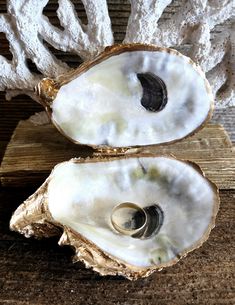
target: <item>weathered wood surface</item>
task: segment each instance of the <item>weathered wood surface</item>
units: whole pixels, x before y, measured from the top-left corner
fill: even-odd
[[[130,282],[121,278],[106,277],[102,278],[90,270],[85,269],[83,264],[71,264],[71,258],[73,251],[66,247],[62,248],[57,246],[57,239],[38,241],[27,239],[15,233],[9,231],[9,221],[12,213],[21,202],[34,192],[39,184],[38,178],[33,181],[33,187],[24,189],[0,188],[0,305],[84,305],[128,304],[139,305],[186,305],[197,304],[204,305],[235,304],[234,278],[235,262],[234,220],[235,190],[220,190],[221,206],[215,227],[208,241],[199,249],[191,253],[184,259],[176,265],[137,282]],[[6,103],[4,93],[0,93],[0,161],[3,156],[7,145],[15,128],[20,120],[26,119],[31,115],[43,109],[26,96],[19,96]],[[108,2],[116,41],[120,42],[124,37],[130,6],[128,0],[109,0]],[[232,140],[235,141],[235,108],[224,110],[217,110],[214,116],[213,122],[222,123],[230,135]],[[221,140],[217,141],[219,151],[215,163],[220,159],[230,154],[227,136],[223,137],[220,132]],[[80,59],[76,56],[53,50],[56,56],[74,67],[80,63]],[[47,6],[45,12],[53,24],[58,25],[58,20],[55,13],[57,6],[57,0],[51,0]],[[7,41],[0,32],[0,53],[10,59]],[[179,1],[177,0],[165,11],[163,18],[171,18],[171,15],[178,6]],[[230,172],[232,164],[231,159],[223,169],[225,177],[227,169],[230,178],[229,183],[235,185]],[[79,1],[74,0],[79,15],[85,21],[86,17],[82,6]],[[6,12],[6,0],[0,0],[0,13]],[[44,174],[46,176],[53,163],[49,163]],[[20,165],[16,155],[14,159],[15,166]],[[223,30],[220,25],[216,29],[217,33]],[[224,151],[221,147],[221,143],[227,147]],[[25,177],[26,172],[20,173]]]
[[[29,120],[24,121],[20,121],[6,149],[0,169],[1,185],[16,186],[23,186],[40,182],[44,180],[54,166],[58,163],[74,157],[91,157],[98,153],[87,146],[76,145],[71,143],[60,134],[51,124],[35,125]],[[220,189],[228,189],[235,188],[235,152],[229,137],[221,125],[209,125],[195,135],[177,143],[165,146],[155,146],[147,147],[140,150],[157,154],[172,154],[177,158],[190,160],[198,163],[207,176],[209,178],[218,185]]]
[[[177,264],[152,275],[148,278],[132,282],[120,277],[101,277],[89,269],[85,269],[84,265],[80,263],[72,264],[71,259],[73,252],[69,247],[60,248],[57,244],[58,238],[39,241],[32,239],[27,239],[15,233],[9,231],[8,224],[12,211],[28,196],[36,189],[13,190],[5,188],[0,192],[0,305],[110,305],[193,305],[226,305],[235,305],[234,281],[235,259],[234,235],[235,191],[221,191],[221,206],[215,227],[212,232],[208,241],[200,248],[191,253]]]

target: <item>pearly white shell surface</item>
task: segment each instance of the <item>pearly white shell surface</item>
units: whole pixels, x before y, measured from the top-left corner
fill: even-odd
[[[79,233],[107,253],[133,266],[146,267],[166,263],[183,254],[200,240],[207,231],[213,215],[216,200],[213,188],[207,180],[191,166],[181,161],[164,157],[143,157],[139,158],[131,158],[105,162],[89,163],[76,163],[72,161],[62,163],[55,167],[50,177],[48,188],[48,206],[52,216],[55,220]],[[114,207],[123,202],[133,202],[142,208],[156,203],[162,209],[164,217],[162,226],[157,234],[148,239],[140,240],[117,232],[113,227],[111,221],[111,214]]]
[[[91,68],[60,88],[52,106],[52,121],[69,137],[78,142],[90,145],[108,145],[117,147],[156,144],[168,142],[184,137],[200,126],[206,118],[210,109],[212,97],[207,88],[203,73],[199,73],[189,62],[189,58],[164,51],[134,51],[114,55]],[[141,104],[141,99],[144,93],[143,88],[136,73],[151,73],[161,78],[165,83],[167,90],[168,101],[164,109],[158,112],[152,112],[144,108]]]

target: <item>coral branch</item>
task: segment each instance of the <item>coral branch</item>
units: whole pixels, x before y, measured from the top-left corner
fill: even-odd
[[[125,41],[132,42],[145,42],[175,48],[180,48],[197,63],[201,65],[205,72],[208,72],[221,62],[225,61],[229,56],[229,64],[224,62],[221,66],[226,68],[234,62],[234,58],[228,55],[230,51],[231,37],[232,29],[228,26],[224,28],[227,30],[212,37],[211,32],[216,25],[223,23],[231,17],[233,13],[233,0],[213,0],[209,1],[205,0],[182,0],[180,6],[170,19],[163,21],[159,18],[165,8],[171,1],[140,1],[132,1],[132,11],[129,20]],[[222,103],[221,98],[221,93],[217,94],[217,90],[223,91],[226,86],[221,87],[225,82],[229,82],[232,77],[231,73],[219,75],[220,68],[217,67],[209,74],[211,83],[213,87],[218,107]],[[229,90],[229,105],[235,104],[235,97],[231,97],[232,91],[231,86],[228,86]],[[187,44],[188,48],[181,48]]]
[[[158,21],[164,10],[173,0],[131,0],[131,14],[129,18],[126,35],[124,42],[128,43],[131,42],[138,42],[153,43],[154,38],[154,34],[156,31]]]
[[[57,13],[64,31],[52,25],[47,17],[43,15],[43,10],[49,0],[8,0],[7,4],[8,14],[0,14],[0,31],[5,33],[10,44],[10,48],[13,55],[12,63],[0,55],[0,64],[1,68],[0,75],[0,90],[13,90],[12,92],[8,92],[7,97],[9,98],[22,91],[33,96],[32,90],[35,84],[44,76],[55,77],[69,70],[67,64],[56,58],[45,44],[44,41],[55,48],[65,52],[69,51],[74,53],[85,59],[92,57],[103,50],[105,46],[113,44],[113,37],[110,19],[108,13],[107,4],[105,0],[92,0],[94,1],[83,0],[88,19],[88,25],[83,25],[77,15],[74,6],[70,0],[59,0],[59,7]],[[33,74],[28,68],[26,63],[26,59],[32,60],[42,75]]]
[[[86,0],[82,0],[87,14],[88,22],[87,29],[87,33],[90,38],[89,56],[87,57],[91,57],[91,55],[96,55],[103,50],[105,46],[109,46],[113,44],[113,36],[111,28],[111,23],[108,12],[107,4],[105,0],[92,0],[94,1]]]
[[[210,44],[210,48],[208,51],[207,56],[204,55],[198,60],[201,66],[205,72],[207,72],[214,68],[214,67],[222,61],[225,55],[228,51],[229,50],[230,38],[229,29],[227,29],[222,38],[221,35],[216,35]]]
[[[12,53],[13,57],[12,61],[8,60],[2,56],[0,56],[0,72],[1,76],[0,81],[0,90],[23,88],[27,90],[32,88],[39,80],[38,76],[30,72],[26,64],[24,50],[23,52],[21,42],[17,38],[14,31],[10,21],[10,16],[1,14],[0,17],[0,31],[5,33],[10,45],[10,49]]]
[[[204,22],[199,24],[198,28],[192,34],[191,38],[192,42],[196,42],[197,40],[197,44],[194,43],[191,50],[190,54],[192,59],[196,62],[200,64],[203,69],[204,69],[203,65],[202,64],[208,57],[211,48],[210,35],[210,28],[208,24],[209,23]]]
[[[225,82],[227,78],[227,69],[225,63],[224,64],[223,62],[219,64],[213,69],[208,73],[207,72],[207,77],[210,83],[213,92],[215,96],[216,94],[216,93],[222,86]]]
[[[211,2],[213,3],[208,7],[208,18],[207,18],[210,25],[210,29],[212,30],[217,24],[220,24],[224,22],[232,16],[234,16],[234,1],[232,0],[228,0],[220,1],[222,0],[218,0],[213,2],[215,2],[216,3]]]
[[[47,17],[42,16],[41,26],[39,30],[42,37],[50,44],[56,48],[65,51],[69,51],[77,54],[85,60],[90,58],[96,55],[102,51],[104,47],[113,44],[113,37],[110,19],[108,13],[106,1],[101,0],[97,1],[91,1],[83,0],[88,19],[88,25],[81,24],[81,20],[77,16],[74,6],[69,0],[59,0],[59,7],[57,11],[61,24],[64,28],[64,32],[51,25]]]
[[[84,60],[90,59],[98,54],[107,46],[113,44],[113,38],[106,0],[82,0],[87,16],[88,24],[83,24],[79,17],[71,0],[58,0],[59,6],[57,12],[58,17],[63,29],[58,28],[50,23],[49,19],[42,13],[49,0],[7,0],[8,14],[0,14],[0,30],[6,34],[13,57],[12,62],[0,55],[0,90],[10,90],[6,97],[10,97],[22,91],[33,96],[32,89],[42,76],[56,77],[70,69],[65,63],[55,57],[50,50],[50,46],[62,51],[76,54]],[[179,0],[179,5],[173,15],[168,19],[161,18],[164,11],[174,0],[131,0],[131,12],[128,23],[126,35],[124,42],[129,43],[135,42],[156,44],[160,46],[177,48],[185,54],[189,56],[207,72],[214,90],[218,107],[227,104],[231,105],[235,104],[235,99],[233,95],[233,75],[230,69],[234,63],[234,59],[231,34],[231,22],[223,26],[223,33],[216,27],[216,35],[211,33],[218,24],[223,24],[233,15],[233,0]],[[27,66],[27,58],[33,62],[42,75],[32,73]],[[225,67],[229,72],[222,75],[217,75],[222,70],[218,67]]]
[[[40,31],[41,21],[43,8],[47,4],[47,0],[40,1],[34,0],[25,0],[21,1],[17,0],[9,0],[8,5],[8,10],[13,18],[15,25],[18,30],[18,34],[21,40],[24,45],[24,49],[27,57],[31,59],[36,65],[38,69],[42,73],[47,76],[55,77],[59,74],[61,74],[68,70],[67,65],[58,60],[48,49],[43,43],[43,38],[37,34],[41,32]]]
[[[235,67],[235,45],[234,40],[235,42],[235,35],[232,31],[230,38],[230,42],[227,44],[229,45],[227,54],[224,57],[223,61],[212,70],[208,75],[209,80],[211,81],[212,85],[216,90],[216,95],[217,107],[221,108],[226,107],[235,106],[234,90],[235,86],[235,73],[234,75]],[[215,88],[216,84],[218,88]]]

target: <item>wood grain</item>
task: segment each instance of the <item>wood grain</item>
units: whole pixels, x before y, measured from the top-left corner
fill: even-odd
[[[68,160],[74,157],[84,157],[97,155],[98,152],[86,146],[72,144],[60,134],[51,124],[35,125],[29,120],[24,121],[20,121],[6,149],[0,169],[0,176],[2,185],[7,186],[24,186],[35,183],[42,182],[49,174],[52,169],[57,163]],[[177,143],[164,146],[151,146],[140,149],[143,151],[158,154],[171,154],[180,159],[185,159],[193,161],[199,164],[209,179],[216,183],[220,189],[228,189],[235,188],[235,183],[234,179],[235,173],[235,156],[231,141],[222,126],[218,125],[209,125],[195,135]]]
[[[177,264],[152,275],[148,278],[132,282],[120,277],[102,277],[87,268],[81,263],[72,264],[71,257],[74,251],[67,247],[60,248],[57,244],[58,238],[43,240],[26,239],[18,234],[9,231],[8,224],[11,214],[18,205],[36,189],[11,189],[5,189],[1,190],[0,198],[0,305],[7,305],[110,305],[114,304],[133,305],[217,305],[222,304],[231,305],[235,303],[234,284],[235,253],[234,236],[235,191],[221,191],[221,206],[215,228],[212,232],[208,241],[200,248],[191,253]]]
[[[54,164],[53,158],[44,164],[45,172],[36,170],[33,177],[31,169],[31,161],[23,162],[28,170],[19,171],[23,155],[17,158],[18,152],[14,151],[10,158],[11,169],[15,165],[21,182],[23,176],[27,185],[32,184],[30,188],[0,188],[0,305],[109,305],[113,304],[134,305],[188,305],[195,304],[218,305],[223,304],[230,305],[235,304],[234,278],[235,262],[234,218],[235,196],[235,189],[220,190],[221,206],[215,227],[208,241],[199,249],[191,253],[184,259],[176,265],[154,274],[150,277],[136,282],[130,282],[120,277],[101,277],[92,271],[86,269],[82,263],[72,264],[71,259],[73,252],[70,248],[57,246],[57,238],[39,241],[25,238],[15,233],[9,231],[9,221],[12,213],[22,201],[34,192]],[[218,167],[211,177],[223,188],[228,184],[234,189],[234,177],[231,172],[234,168],[234,155],[228,138],[220,126],[216,138],[211,134],[191,144],[194,151],[199,143],[206,151],[207,141],[213,145],[214,149],[206,152],[206,158],[214,158],[214,165]],[[24,120],[34,113],[42,110],[41,106],[32,101],[29,97],[19,96],[6,103],[4,93],[0,93],[0,161],[3,156],[8,143],[19,121]],[[109,0],[108,4],[113,26],[115,41],[120,42],[124,38],[126,25],[130,10],[129,0]],[[224,110],[217,110],[214,116],[213,123],[222,123],[235,142],[235,108]],[[53,53],[59,58],[66,61],[70,66],[75,67],[79,65],[81,61],[77,56],[52,49]],[[53,24],[58,26],[58,20],[56,16],[57,0],[50,0],[44,12]],[[0,35],[0,53],[11,60],[11,55],[8,49],[8,44],[3,35]],[[72,147],[68,141],[66,145],[65,155],[58,155],[58,161],[70,158],[71,154],[77,153],[77,147]],[[179,5],[179,1],[175,0],[166,10],[161,20],[170,18]],[[51,133],[44,135],[42,128],[40,136],[50,137],[54,148],[61,146],[60,140],[55,141],[54,135],[57,131],[51,129]],[[86,15],[80,1],[74,0],[78,15],[85,23]],[[33,159],[42,161],[45,150],[41,146],[38,153],[34,146],[35,155]],[[0,13],[6,13],[6,0],[0,0]],[[13,178],[9,172],[9,177],[4,177],[6,185],[9,178],[12,186]],[[223,27],[217,25],[215,32],[223,32]],[[85,147],[78,152],[86,155]],[[210,126],[203,131],[211,133]],[[222,180],[217,176],[221,170]],[[17,137],[18,144],[22,141]],[[226,158],[226,163],[220,163]],[[219,169],[219,164],[225,164]],[[33,137],[33,130],[29,139]],[[18,176],[15,182],[19,182]]]

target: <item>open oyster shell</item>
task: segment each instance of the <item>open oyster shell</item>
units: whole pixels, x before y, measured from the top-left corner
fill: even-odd
[[[37,86],[36,90],[53,123],[59,131],[75,143],[87,144],[91,146],[129,147],[173,142],[183,138],[193,133],[202,126],[211,115],[213,103],[213,98],[209,84],[200,68],[189,58],[172,49],[159,47],[153,45],[135,44],[110,46],[94,60],[86,62],[75,70],[54,80],[48,78],[41,81]]]
[[[145,155],[124,156],[120,158],[92,159],[75,159],[58,164],[41,187],[18,208],[13,215],[10,224],[11,229],[20,232],[27,237],[34,236],[39,238],[62,234],[58,244],[72,246],[75,250],[75,260],[83,261],[87,267],[91,267],[103,275],[112,275],[119,274],[131,279],[148,276],[152,272],[174,264],[189,252],[200,246],[208,238],[209,234],[215,223],[215,219],[219,206],[219,198],[216,186],[204,177],[203,173],[197,165],[190,162],[179,161],[172,157]]]

